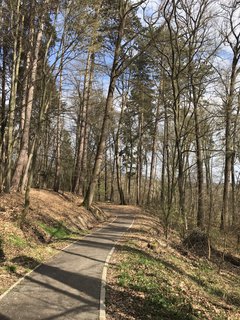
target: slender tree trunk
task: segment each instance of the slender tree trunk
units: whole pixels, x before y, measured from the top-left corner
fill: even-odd
[[[6,86],[6,51],[4,47],[2,49],[2,57],[3,55],[2,62],[2,72],[1,91],[1,103],[0,122],[1,127],[0,134],[0,145],[2,148],[4,138],[4,134],[6,125]]]
[[[94,51],[91,55],[91,65],[89,81],[88,89],[86,99],[86,114],[85,125],[83,135],[83,151],[81,163],[81,170],[82,174],[80,176],[79,186],[82,191],[82,194],[85,195],[86,188],[87,182],[86,184],[87,178],[87,170],[88,164],[87,166],[88,158],[88,145],[90,129],[89,120],[89,113],[91,105],[90,104],[91,100],[90,99],[92,91],[92,85],[94,72],[95,64],[95,54]]]
[[[229,92],[227,97],[225,115],[225,157],[224,176],[223,199],[223,205],[221,215],[221,220],[220,229],[224,231],[226,229],[228,216],[229,216],[229,196],[230,186],[231,166],[232,156],[233,150],[231,134],[232,112],[233,99],[236,80],[237,64],[240,57],[235,57],[234,55],[232,65],[232,69],[230,81]]]
[[[20,0],[17,1],[16,12],[11,17],[12,25],[15,18],[17,20],[16,25],[16,32],[14,36],[13,55],[13,61],[11,81],[10,99],[9,104],[8,124],[7,141],[6,167],[6,172],[5,191],[10,192],[11,183],[12,165],[13,140],[13,130],[14,120],[16,105],[16,99],[18,84],[18,77],[19,73],[22,43],[22,38],[20,34]],[[23,24],[23,18],[22,21]]]
[[[107,134],[108,125],[109,119],[109,113],[112,107],[113,99],[113,94],[115,89],[116,79],[115,70],[112,70],[115,72],[112,72],[111,77],[111,82],[109,88],[107,99],[102,127],[100,138],[97,149],[96,157],[95,161],[92,175],[86,195],[84,199],[83,205],[87,208],[90,208],[93,200],[96,185],[98,180],[98,176],[100,172],[101,168],[101,164],[103,159],[103,155],[105,146],[105,142]]]
[[[4,174],[3,176],[4,171],[4,167],[5,149],[5,133],[7,121],[6,110],[6,50],[4,45],[3,44],[2,51],[2,72],[1,91],[2,89],[1,96],[1,102],[0,123],[1,128],[0,133],[0,194],[3,190],[4,180]]]
[[[111,178],[111,185],[110,200],[111,202],[114,201],[114,188],[115,172],[115,154],[114,152],[112,163]]]
[[[55,167],[54,184],[53,189],[55,192],[59,192],[60,187],[61,173],[61,147],[62,127],[62,122],[61,118],[62,106],[61,98],[62,94],[61,92],[62,90],[60,88],[59,95],[58,107],[57,122],[56,142],[56,160]],[[62,77],[61,75],[60,78]]]
[[[124,92],[122,98],[121,109],[118,124],[116,135],[114,140],[115,144],[115,155],[116,173],[117,185],[119,194],[120,202],[121,205],[125,205],[126,204],[125,197],[122,185],[122,181],[120,172],[121,168],[120,165],[119,146],[120,134],[120,130],[123,118],[124,107],[126,106],[126,95]]]
[[[229,214],[229,220],[228,224],[231,225],[235,225],[237,219],[236,218],[236,198],[235,191],[236,187],[235,170],[235,152],[233,152],[231,162],[231,174],[232,186],[231,203],[232,213],[231,217]]]
[[[53,189],[55,192],[59,192],[61,179],[61,158],[62,128],[63,126],[61,117],[62,115],[62,108],[63,110],[62,101],[62,92],[63,72],[64,57],[65,43],[66,22],[65,20],[64,23],[64,29],[62,37],[62,51],[61,56],[60,63],[59,90],[58,106],[57,115],[57,122],[56,143],[56,155],[55,172]]]
[[[88,54],[84,79],[83,102],[82,107],[82,111],[79,119],[82,123],[79,123],[79,139],[77,142],[77,151],[76,164],[74,169],[73,192],[83,195],[85,185],[84,181],[86,177],[84,176],[87,165],[87,150],[88,126],[88,116],[90,99],[92,88],[92,83],[94,71],[95,63],[95,55],[98,39],[99,32],[98,30],[100,21],[99,16],[103,1],[99,1],[96,5],[95,12],[95,23],[93,26],[91,43],[88,49]]]
[[[93,170],[92,175],[83,204],[86,208],[90,208],[92,203],[97,182],[99,173],[100,173],[102,160],[103,160],[103,155],[108,131],[109,117],[113,104],[113,97],[116,85],[116,82],[118,75],[117,69],[118,65],[118,61],[120,56],[121,50],[121,42],[123,37],[125,25],[126,15],[123,14],[119,26],[118,34],[116,42],[113,62],[110,77],[110,83],[109,85],[104,114],[100,137],[99,141]]]
[[[231,167],[232,187],[232,217],[231,222],[232,226],[236,226],[236,225],[238,221],[238,211],[236,207],[236,185],[235,168],[236,152],[237,138],[238,140],[237,133],[237,128],[239,120],[240,106],[240,95],[238,95],[238,100],[236,116],[235,118],[233,132],[233,149],[234,149],[232,154]]]
[[[115,157],[116,169],[116,173],[117,185],[119,194],[120,202],[121,205],[125,205],[126,203],[123,189],[122,184],[121,176],[120,171],[121,170],[120,165],[119,148],[119,135],[116,136],[115,147]]]
[[[141,204],[142,200],[142,137],[143,131],[142,133],[143,121],[143,114],[144,113],[140,112],[138,122],[138,139],[139,137],[138,146],[138,154],[137,161],[136,187],[136,204],[139,205]]]
[[[200,134],[199,122],[199,118],[197,100],[194,90],[196,89],[194,87],[193,89],[193,98],[194,110],[195,130],[196,149],[197,165],[197,178],[198,192],[197,197],[198,201],[197,218],[197,226],[201,229],[205,228],[204,227],[204,214],[203,195],[203,186],[204,182],[203,177],[203,163],[202,150],[202,146]]]
[[[163,144],[162,152],[163,154],[162,162],[161,179],[161,183],[160,200],[160,204],[164,211],[165,207],[165,200],[166,196],[165,195],[166,191],[165,190],[166,188],[165,184],[166,167],[169,169],[166,162],[169,160],[168,145],[168,124],[167,109],[165,105],[164,108],[164,125]],[[171,185],[168,185],[168,189],[170,186]],[[169,173],[169,170],[166,172]],[[167,178],[169,175],[167,174]]]
[[[167,26],[169,32],[170,42],[171,57],[169,60],[169,65],[171,72],[170,76],[173,99],[172,109],[174,118],[175,147],[177,158],[178,177],[177,181],[178,185],[178,199],[179,197],[178,205],[179,215],[183,222],[183,228],[184,234],[188,228],[188,224],[185,205],[184,173],[184,162],[182,149],[183,147],[183,139],[182,135],[183,121],[181,114],[180,105],[181,94],[180,85],[179,61],[180,57],[180,50],[178,40],[178,33],[172,27],[172,21],[177,22],[176,11],[176,4],[173,0],[172,7],[168,13],[164,10],[164,16]]]
[[[149,169],[148,161],[148,157],[147,150],[145,150],[144,162],[145,170],[144,170],[145,172],[144,183],[142,195],[142,200],[143,198],[142,202],[147,203],[147,189],[149,188],[148,173],[148,167]]]
[[[37,161],[37,153],[42,135],[42,133],[44,122],[43,120],[46,113],[49,107],[50,100],[51,98],[51,93],[48,99],[46,99],[46,95],[44,93],[41,100],[40,112],[39,110],[38,124],[32,144],[32,146],[27,165],[28,167],[23,179],[26,186],[25,193],[25,197],[24,208],[20,217],[20,225],[24,225],[25,219],[29,211],[30,201],[30,192],[32,184],[33,176]]]
[[[101,178],[99,175],[97,183],[97,192],[98,190],[97,194],[98,194],[97,198],[100,203],[101,199]]]
[[[77,152],[76,163],[74,173],[73,189],[74,193],[83,195],[83,180],[82,176],[84,171],[82,170],[85,166],[84,159],[84,154],[86,150],[85,145],[86,147],[86,138],[87,128],[86,130],[87,122],[87,116],[90,96],[92,83],[92,79],[94,70],[94,53],[89,50],[87,61],[86,69],[84,79],[84,91],[83,96],[82,111],[79,117],[80,124],[79,127],[79,139],[77,147],[78,153]]]
[[[132,182],[133,166],[133,145],[132,136],[130,139],[131,143],[130,150],[130,166],[128,174],[128,201],[129,203],[135,200],[131,198],[132,188]]]
[[[61,55],[60,69],[61,67],[60,74],[58,99],[57,120],[56,144],[56,156],[55,169],[54,180],[53,189],[55,192],[59,192],[60,187],[61,173],[61,158],[62,128],[62,121],[61,117],[62,113],[62,87],[63,67],[63,60],[64,56],[63,54],[64,46],[64,42],[63,40],[62,57]]]
[[[158,128],[160,109],[160,101],[161,89],[159,90],[158,99],[156,113],[155,119],[153,136],[152,145],[152,151],[150,169],[149,185],[148,189],[147,198],[147,204],[149,204],[151,200],[152,188],[155,169],[156,160],[157,138]],[[160,85],[161,87],[161,84]]]
[[[179,209],[180,217],[181,217],[183,221],[184,233],[188,230],[188,224],[185,205],[185,199],[184,178],[184,162],[182,150],[181,124],[180,111],[180,103],[179,99],[180,99],[179,93],[180,91],[178,87],[178,83],[176,81],[173,76],[173,81],[174,103],[174,124],[176,143],[177,160],[178,168],[178,180],[179,202]]]
[[[25,121],[27,104],[28,98],[28,92],[30,83],[29,82],[31,79],[30,73],[31,71],[31,62],[32,48],[29,48],[27,55],[26,61],[25,76],[23,88],[22,108],[21,113],[20,132],[21,136],[23,134]],[[30,43],[32,44],[34,40],[34,33],[32,29],[31,32],[31,38]]]
[[[108,201],[108,161],[107,148],[105,151],[105,167],[104,182],[104,188],[105,198],[104,196],[105,201]]]
[[[30,131],[31,121],[32,109],[34,97],[34,93],[36,85],[37,70],[39,53],[43,34],[43,29],[44,25],[41,20],[36,40],[35,49],[33,43],[31,47],[34,48],[33,53],[33,57],[32,68],[30,77],[28,95],[25,113],[24,125],[21,142],[21,146],[14,174],[12,180],[12,185],[11,190],[17,191],[20,185],[22,176],[27,166],[28,159],[29,145]]]
[[[208,215],[208,225],[207,230],[208,234],[210,234],[211,226],[213,218],[213,185],[211,169],[211,157],[208,151],[205,157],[205,162],[206,180],[206,186],[208,198],[208,206],[209,210]],[[205,148],[206,150],[208,149],[206,148]]]

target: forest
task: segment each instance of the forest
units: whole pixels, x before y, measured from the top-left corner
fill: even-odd
[[[107,201],[123,204],[135,204],[149,208],[161,216],[167,234],[169,227],[176,227],[182,235],[196,227],[210,233],[213,227],[225,232],[231,229],[240,242],[239,216],[240,168],[239,158],[240,100],[239,82],[240,60],[240,3],[236,0],[225,1],[217,0],[131,0],[84,0],[80,1],[64,0],[2,0],[0,11],[1,26],[0,39],[0,193],[22,192],[25,196],[25,202],[21,217],[23,221],[30,210],[30,188],[52,189],[57,192],[70,192],[83,196],[83,205],[89,209],[94,201]]]

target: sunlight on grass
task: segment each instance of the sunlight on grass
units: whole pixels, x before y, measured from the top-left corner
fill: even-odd
[[[17,269],[17,266],[12,264],[10,265],[8,265],[4,266],[4,268],[7,272],[12,273],[16,273]]]
[[[42,222],[40,222],[39,225],[42,229],[52,237],[56,239],[64,239],[70,236],[72,236],[72,233],[62,224],[64,223],[60,223],[56,226],[50,226]]]
[[[125,259],[121,262],[117,268],[118,272],[118,285],[126,289],[144,295],[143,305],[140,306],[141,312],[138,319],[167,319],[175,320],[212,319],[218,320],[225,319],[229,319],[226,315],[225,310],[221,308],[226,303],[230,304],[233,310],[239,307],[240,296],[239,287],[230,289],[231,281],[227,277],[225,283],[222,279],[222,276],[218,275],[217,270],[208,261],[203,259],[198,261],[193,267],[188,260],[184,261],[180,256],[169,255],[158,257],[151,256],[148,252],[141,251],[135,247],[126,246],[121,249],[126,253]],[[216,309],[215,305],[221,307]],[[232,319],[238,319],[233,317]]]
[[[180,320],[185,319],[196,319],[191,303],[185,297],[173,292],[172,292],[170,284],[166,280],[161,272],[164,267],[161,263],[143,254],[133,252],[135,253],[130,253],[129,258],[124,262],[119,265],[119,271],[118,284],[123,287],[129,288],[145,294],[144,306],[142,306],[141,310],[147,312],[146,317],[151,315],[151,319],[176,319]]]
[[[19,236],[12,234],[11,233],[8,237],[8,241],[10,245],[12,245],[16,247],[23,248],[27,247],[28,245],[25,239],[24,239]]]

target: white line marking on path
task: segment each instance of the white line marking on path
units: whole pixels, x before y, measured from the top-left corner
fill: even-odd
[[[131,229],[134,223],[134,218],[132,222],[132,223],[126,231],[122,233],[119,240],[117,240],[109,253],[106,259],[103,267],[102,278],[100,294],[100,305],[99,316],[99,320],[106,320],[106,303],[105,305],[106,296],[107,274],[108,266],[117,244],[123,236],[124,234],[128,232],[129,229]]]
[[[32,273],[38,268],[42,265],[45,264],[53,259],[54,259],[55,256],[61,253],[61,251],[63,251],[65,250],[72,245],[76,243],[81,241],[81,240],[95,232],[100,230],[104,228],[104,226],[103,226],[98,229],[94,230],[93,229],[90,233],[83,236],[79,239],[74,241],[63,248],[58,250],[60,251],[54,254],[45,261],[44,261],[28,272],[21,278],[15,282],[12,286],[3,293],[0,296],[0,301],[9,293],[19,284],[27,277]],[[111,224],[118,218],[114,217],[113,216],[113,220],[108,224]]]

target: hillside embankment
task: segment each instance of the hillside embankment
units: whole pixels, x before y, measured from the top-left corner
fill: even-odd
[[[79,239],[110,219],[110,215],[96,207],[90,212],[85,209],[81,206],[82,198],[69,193],[56,193],[52,191],[45,190],[31,189],[31,202],[30,209],[22,228],[20,228],[19,218],[23,209],[24,198],[22,194],[16,193],[6,194],[0,195],[0,295],[5,291],[20,278],[39,264],[47,260],[66,246]]]
[[[168,240],[164,235],[164,229],[158,217],[138,210],[136,212],[134,225],[118,245],[113,255],[108,271],[107,284],[107,320],[145,320],[149,319],[154,320],[240,320],[240,278],[239,253],[229,247],[231,253],[225,254],[223,259],[221,243],[214,242],[215,250],[212,248],[211,258],[209,260],[207,250],[203,249],[204,242],[190,249],[174,230],[170,230]]]
[[[131,214],[135,215],[135,223],[118,244],[109,265],[107,281],[107,319],[111,320],[128,319],[135,320],[158,319],[185,320],[189,319],[228,320],[235,320],[240,319],[240,282],[239,251],[225,252],[223,261],[221,243],[215,242],[216,250],[212,249],[210,261],[206,251],[198,245],[190,250],[174,230],[170,230],[166,241],[164,229],[158,217],[145,212],[141,209],[133,206],[118,206],[121,213]],[[21,229],[19,220],[23,207],[23,196],[17,193],[0,195],[0,294],[5,291],[20,278],[39,264],[48,260],[65,247],[98,228],[112,219],[110,214],[112,205],[108,204],[98,204],[103,210],[95,206],[91,212],[84,209],[81,205],[83,199],[69,193],[56,193],[52,191],[32,189],[31,194],[31,204],[29,213]]]

